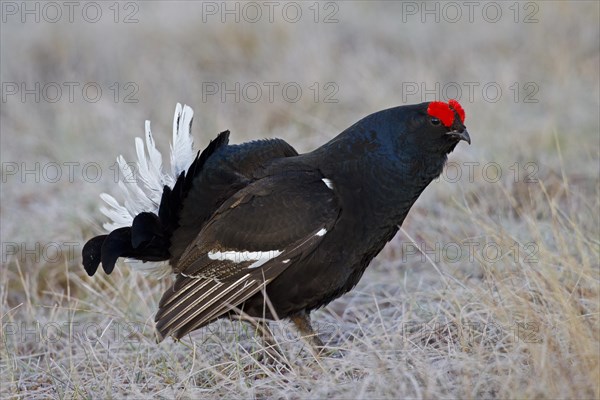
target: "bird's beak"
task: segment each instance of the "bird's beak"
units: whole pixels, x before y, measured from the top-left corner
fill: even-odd
[[[459,139],[459,140],[463,140],[467,142],[470,146],[471,142],[471,140],[467,130],[465,129],[464,129],[461,131],[455,130],[448,132],[448,134]]]

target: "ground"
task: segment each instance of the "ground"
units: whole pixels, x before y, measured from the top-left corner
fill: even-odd
[[[1,228],[0,313],[2,324],[0,351],[0,398],[202,398],[600,398],[599,252],[600,240],[599,4],[595,2],[399,2],[248,3],[244,2],[77,2],[72,7],[58,2],[3,2],[1,30]],[[195,109],[193,130],[196,147],[201,149],[221,130],[230,129],[233,143],[264,137],[282,137],[301,151],[312,150],[369,113],[391,106],[457,97],[465,108],[472,146],[461,143],[451,155],[445,173],[424,192],[398,234],[374,261],[355,290],[313,314],[314,325],[332,350],[317,360],[285,321],[271,325],[285,360],[269,361],[259,337],[239,322],[220,321],[179,341],[155,342],[153,319],[161,293],[170,283],[133,272],[126,263],[119,263],[113,275],[86,276],[79,255],[85,241],[102,230],[99,193],[117,194],[115,156],[135,160],[134,137],[143,135],[144,120],[150,119],[159,150],[167,155],[175,102],[187,103]]]

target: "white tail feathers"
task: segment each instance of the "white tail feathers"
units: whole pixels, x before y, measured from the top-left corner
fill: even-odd
[[[173,143],[171,146],[171,167],[173,176],[177,177],[183,171],[187,169],[192,162],[195,156],[193,149],[193,139],[190,133],[193,119],[193,110],[189,107],[184,105],[183,111],[180,104],[178,103],[176,107],[173,124]]]
[[[136,163],[128,162],[121,156],[116,159],[119,166],[119,186],[123,200],[123,206],[111,195],[103,193],[99,196],[106,203],[107,207],[101,207],[100,211],[110,220],[103,225],[105,230],[109,232],[115,229],[132,225],[133,220],[138,213],[145,212],[158,213],[164,185],[173,187],[179,175],[188,168],[193,161],[195,156],[191,127],[193,116],[193,111],[190,107],[177,103],[173,123],[173,141],[170,147],[171,153],[170,157],[171,169],[165,172],[163,165],[162,155],[156,147],[150,128],[150,121],[145,122],[145,148],[143,138],[135,138],[136,153],[138,159]],[[166,263],[145,263],[141,269],[151,272],[158,267],[162,268]]]
[[[163,189],[165,185],[172,188],[178,176],[189,167],[195,156],[191,131],[191,126],[193,115],[193,110],[187,106],[182,107],[178,102],[175,112],[173,126],[173,142],[171,146],[171,171],[164,172],[162,156],[156,146],[150,127],[150,121],[145,122],[145,149],[144,142],[141,138],[135,138],[136,153],[138,158],[137,163],[127,162],[121,155],[117,159],[120,171],[118,184],[125,202],[122,206],[112,195],[104,193],[100,196],[109,207],[101,207],[101,212],[111,220],[103,225],[107,232],[122,227],[131,225],[135,216],[142,212],[158,212]]]

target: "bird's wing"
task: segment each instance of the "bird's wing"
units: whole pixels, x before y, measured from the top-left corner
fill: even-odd
[[[286,173],[261,179],[242,189],[224,203],[213,215],[183,254],[175,268],[180,272],[174,284],[162,297],[156,317],[157,329],[162,338],[171,335],[177,338],[214,320],[239,305],[258,292],[282,272],[313,252],[337,220],[340,210],[336,194],[320,173],[316,172]]]
[[[281,139],[271,139],[248,142],[241,144],[222,146],[212,153],[203,165],[201,171],[195,174],[193,180],[186,188],[184,201],[175,203],[173,208],[177,219],[177,227],[173,231],[169,248],[171,265],[177,265],[183,253],[189,245],[197,236],[201,229],[224,202],[240,190],[261,176],[263,167],[274,159],[290,157],[298,154],[291,146]]]

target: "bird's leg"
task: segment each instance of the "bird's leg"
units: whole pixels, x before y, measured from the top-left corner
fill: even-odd
[[[277,350],[278,346],[274,338],[270,328],[266,321],[262,320],[256,324],[256,330],[261,336],[265,345],[265,347]]]
[[[290,318],[302,336],[315,351],[317,355],[321,353],[324,348],[324,344],[318,336],[314,331],[312,327],[309,314],[303,311],[297,314],[296,314]]]
[[[258,333],[262,338],[265,351],[273,360],[276,360],[282,358],[282,355],[270,329],[266,321],[262,320],[258,320],[250,317],[242,319],[252,325],[256,333]],[[262,357],[258,358],[262,360]]]

